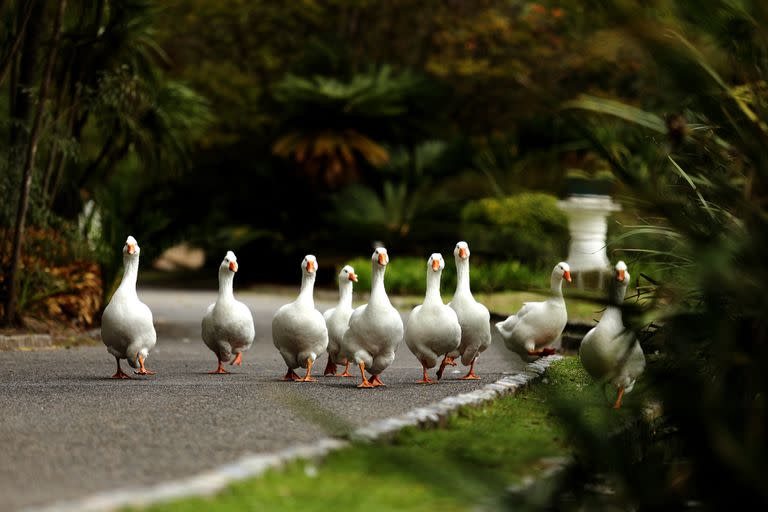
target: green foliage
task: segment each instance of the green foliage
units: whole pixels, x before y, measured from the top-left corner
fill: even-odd
[[[274,143],[273,150],[277,156],[292,159],[310,174],[319,175],[331,184],[343,183],[357,174],[362,165],[361,159],[376,168],[389,162],[389,154],[381,144],[387,142],[414,141],[423,136],[419,132],[428,104],[434,101],[430,81],[407,72],[393,74],[391,68],[384,66],[378,70],[352,76],[348,82],[332,77],[316,76],[305,78],[287,74],[273,89],[274,100],[283,108],[283,122],[285,133]]]
[[[763,365],[768,356],[765,254],[767,222],[768,159],[764,150],[768,142],[768,93],[764,86],[768,64],[768,15],[762,2],[715,2],[705,10],[680,0],[664,16],[620,4],[604,7],[650,54],[661,86],[650,95],[628,101],[583,96],[566,106],[578,110],[576,125],[635,197],[636,204],[654,224],[639,225],[623,236],[622,244],[632,243],[634,236],[660,239],[659,251],[638,247],[648,262],[675,270],[671,280],[668,273],[651,274],[645,287],[650,300],[625,309],[625,322],[637,329],[648,326],[653,337],[644,341],[646,353],[660,349],[660,360],[645,375],[647,386],[663,402],[665,441],[650,447],[595,441],[592,427],[578,420],[571,407],[561,409],[580,445],[595,456],[584,461],[585,472],[611,472],[628,506],[647,509],[663,507],[684,508],[693,499],[712,511],[732,506],[735,497],[748,495],[755,506],[766,508],[768,493],[761,480],[768,469],[768,417],[763,404],[768,388]],[[663,118],[660,112],[679,112]]]
[[[461,212],[467,237],[472,240],[472,250],[477,253],[502,256],[517,259],[537,268],[550,266],[565,258],[568,238],[568,224],[567,217],[557,206],[557,199],[553,196],[541,193],[523,193],[498,199],[488,198],[468,203]]]
[[[518,261],[503,262],[495,261],[486,261],[473,259],[470,278],[472,290],[477,293],[502,291],[510,289],[525,289],[540,288],[547,284],[547,274],[533,271]],[[393,257],[387,267],[385,278],[385,285],[388,293],[397,294],[422,295],[426,292],[427,258]],[[456,286],[456,273],[451,252],[445,252],[446,266],[442,273],[441,288],[444,301],[448,302],[452,296]],[[354,267],[359,279],[356,290],[369,293],[371,286],[371,260],[367,258],[357,258],[347,263]]]
[[[391,158],[387,165],[377,169],[378,184],[353,184],[340,191],[334,198],[333,221],[344,227],[347,236],[369,241],[372,236],[398,246],[406,245],[416,250],[428,242],[433,243],[444,240],[451,240],[457,236],[456,222],[458,218],[458,193],[450,187],[462,168],[461,152],[465,149],[461,143],[450,144],[442,141],[427,141],[412,149],[397,147],[390,150]]]

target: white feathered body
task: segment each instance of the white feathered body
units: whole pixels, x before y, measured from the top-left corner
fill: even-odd
[[[427,369],[435,366],[439,357],[456,350],[459,346],[462,334],[458,318],[454,310],[440,302],[430,303],[426,302],[422,305],[416,306],[411,313],[408,319],[405,330],[405,341],[410,350]]]
[[[448,306],[456,313],[461,331],[461,340],[458,349],[447,355],[454,357],[461,356],[462,364],[469,365],[476,357],[490,346],[492,340],[489,311],[485,306],[477,302],[471,294],[457,292]]]
[[[139,300],[135,287],[137,267],[136,269],[127,269],[120,286],[111,299],[104,311],[102,318],[101,337],[109,353],[120,359],[126,359],[130,366],[138,368],[138,356],[145,358],[156,344],[157,337],[153,322],[153,315],[148,306]]]
[[[528,302],[514,315],[501,322],[495,324],[501,335],[507,348],[523,356],[528,356],[528,352],[540,349],[557,340],[561,335],[567,323],[567,311],[562,296],[556,296],[542,302]]]
[[[340,356],[341,343],[344,335],[349,327],[349,322],[354,310],[350,305],[344,304],[340,304],[335,307],[328,310],[323,315],[325,320],[328,332],[328,346],[327,350],[330,357],[333,362],[339,364],[347,364],[347,359]]]
[[[590,375],[597,380],[607,382],[617,388],[624,388],[627,393],[633,389],[636,380],[643,373],[645,366],[645,356],[634,333],[623,326],[620,307],[609,305],[597,326],[590,330],[582,340],[579,351],[580,358],[584,367]]]
[[[282,356],[287,366],[292,369],[300,367],[306,368],[308,359],[314,361],[327,349],[329,338],[324,316],[314,307],[314,302],[305,300],[301,297],[295,301],[282,306],[273,317],[272,326],[273,343]]]
[[[349,328],[343,337],[340,356],[356,363],[364,362],[366,367],[372,375],[378,375],[394,361],[395,352],[403,338],[404,330],[402,319],[399,313],[391,304],[385,293],[381,296],[372,293],[370,302],[355,309],[349,321]]]
[[[222,362],[230,362],[234,355],[250,349],[255,336],[255,330],[253,318],[250,309],[243,303],[230,296],[225,298],[220,295],[216,302],[210,305],[202,321],[202,337],[207,347],[213,351]]]

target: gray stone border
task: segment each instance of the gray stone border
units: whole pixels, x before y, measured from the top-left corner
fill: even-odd
[[[323,438],[311,444],[304,444],[276,452],[248,456],[194,476],[149,486],[98,493],[78,500],[60,502],[41,507],[30,507],[22,510],[29,512],[96,512],[116,510],[126,507],[145,507],[155,504],[189,497],[214,495],[232,483],[261,475],[270,469],[279,468],[293,461],[321,459],[330,453],[349,446],[349,441],[332,438]],[[513,394],[539,379],[553,362],[560,360],[562,356],[552,355],[528,364],[522,373],[506,376],[477,390],[448,397],[427,406],[414,409],[402,415],[377,421],[356,430],[349,436],[352,441],[371,442],[392,437],[400,430],[407,427],[430,427],[444,424],[449,416],[460,408],[469,406],[476,407],[501,397]]]
[[[31,349],[49,348],[53,346],[53,342],[52,337],[48,334],[43,334],[27,333],[25,334],[18,334],[4,335],[0,334],[0,351],[7,351]]]

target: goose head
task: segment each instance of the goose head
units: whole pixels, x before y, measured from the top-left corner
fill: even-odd
[[[342,285],[348,282],[357,282],[358,278],[354,271],[354,269],[352,266],[346,265],[341,270],[338,276],[339,284]]]
[[[569,265],[565,262],[560,262],[553,268],[552,276],[557,278],[560,280],[564,279],[569,282],[572,282]]]
[[[136,239],[132,236],[128,236],[126,240],[125,244],[123,248],[124,259],[138,259],[140,252],[140,248]]]
[[[628,288],[631,277],[627,269],[627,265],[623,261],[619,261],[615,266],[615,279],[613,283],[611,299],[613,303],[620,305],[622,304]]]
[[[454,256],[457,262],[461,260],[468,260],[470,255],[470,251],[467,242],[461,241],[456,244],[454,251]]]
[[[372,260],[375,269],[377,267],[382,268],[386,267],[389,261],[389,257],[386,248],[382,247],[377,247],[372,255]]]
[[[220,266],[220,272],[225,273],[236,273],[238,270],[238,266],[237,259],[235,255],[232,251],[228,251]]]
[[[313,276],[317,271],[317,258],[313,255],[310,254],[305,256],[302,262],[302,271],[303,275],[308,276]]]
[[[618,282],[627,283],[630,281],[630,275],[627,269],[627,265],[622,261],[620,261],[615,265],[616,279]]]
[[[428,271],[430,270],[433,272],[439,272],[443,270],[445,266],[445,262],[442,255],[439,253],[433,253],[428,260]]]

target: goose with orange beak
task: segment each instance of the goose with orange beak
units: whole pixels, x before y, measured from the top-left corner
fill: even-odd
[[[353,286],[358,280],[353,267],[345,265],[338,274],[339,300],[337,306],[326,311],[323,315],[328,329],[329,342],[328,347],[328,361],[323,375],[336,376],[337,364],[345,364],[345,370],[338,376],[345,377],[353,377],[349,372],[349,359],[339,357],[340,345],[349,325],[349,320],[353,312],[352,302],[353,294]]]
[[[315,361],[327,348],[329,339],[326,324],[322,314],[315,308],[313,294],[315,280],[317,269],[317,261],[314,255],[306,255],[301,264],[302,274],[302,280],[300,292],[296,300],[279,308],[273,318],[272,325],[272,332],[273,342],[283,358],[288,368],[283,380],[289,380],[305,382],[316,381],[311,375],[312,367]],[[307,369],[304,377],[299,377],[293,370],[300,367]]]
[[[454,310],[444,304],[440,292],[440,277],[445,264],[442,254],[436,253],[430,256],[427,263],[427,284],[425,298],[423,304],[415,307],[409,315],[405,330],[405,342],[422,366],[422,379],[417,383],[435,383],[428,376],[427,370],[436,366],[439,356],[444,356],[458,348],[461,340],[461,329],[458,318]]]
[[[465,380],[475,380],[481,378],[475,374],[475,364],[478,356],[490,346],[492,338],[491,333],[490,314],[487,308],[475,300],[471,292],[470,286],[469,265],[470,251],[467,242],[461,241],[456,244],[454,251],[454,256],[457,273],[457,284],[453,299],[448,305],[456,312],[461,328],[461,342],[457,350],[448,354],[437,374],[441,379],[446,364],[451,364],[452,359],[460,356],[462,364],[470,367],[468,373],[460,379]]]
[[[624,262],[620,260],[615,267],[615,278],[611,284],[609,302],[598,325],[589,331],[582,340],[579,350],[579,355],[585,369],[596,380],[614,388],[617,394],[613,407],[617,409],[621,407],[623,396],[632,391],[636,381],[645,370],[645,356],[635,334],[624,326],[622,316],[622,306],[630,280],[630,275]]]
[[[372,288],[368,304],[355,308],[349,322],[349,327],[342,340],[340,351],[340,356],[356,363],[360,370],[362,383],[357,387],[368,388],[383,386],[380,375],[394,360],[396,350],[403,338],[404,329],[402,319],[399,313],[392,305],[385,290],[384,281],[385,270],[389,262],[389,257],[386,248],[378,247],[372,255]],[[371,375],[370,382],[365,374],[367,370]]]
[[[141,375],[152,375],[156,373],[145,368],[145,361],[151,349],[155,346],[157,339],[152,313],[148,306],[139,300],[136,289],[139,262],[140,248],[134,236],[128,236],[123,249],[124,272],[120,285],[113,295],[102,316],[101,337],[109,353],[115,357],[118,371],[111,377],[117,379],[130,379],[129,375],[123,372],[120,365],[120,360],[125,358],[131,367],[138,368],[134,373]]]
[[[554,354],[556,349],[546,346],[557,340],[561,335],[567,323],[567,314],[566,307],[562,292],[562,285],[563,279],[571,283],[570,266],[564,262],[560,262],[553,269],[550,280],[551,290],[551,296],[544,302],[528,302],[515,314],[509,317],[504,321],[495,324],[503,339],[507,348],[519,354],[526,361],[543,356]]]
[[[235,299],[233,292],[233,283],[235,274],[239,269],[236,255],[228,250],[218,269],[219,290],[216,302],[208,307],[207,311],[202,320],[202,338],[207,347],[213,351],[218,361],[217,369],[208,373],[215,374],[224,374],[229,373],[223,366],[224,361],[234,365],[242,365],[242,354],[251,347],[255,334],[253,317],[249,308],[243,303]]]

